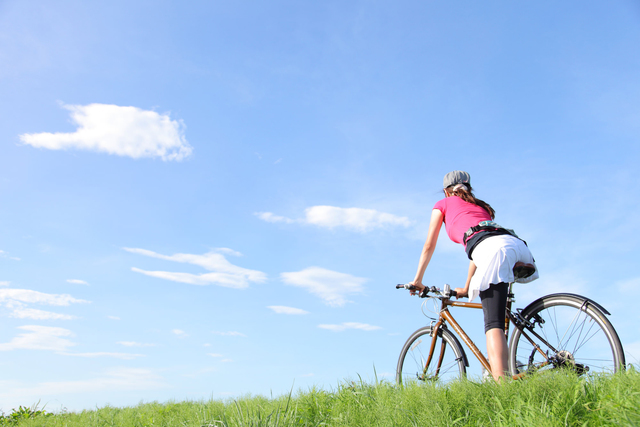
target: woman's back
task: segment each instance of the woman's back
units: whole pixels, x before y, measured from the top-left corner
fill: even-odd
[[[477,205],[467,202],[456,196],[452,196],[441,200],[435,204],[434,209],[440,210],[444,216],[444,221],[447,233],[450,239],[456,243],[462,244],[464,234],[470,227],[474,227],[483,221],[488,221],[492,219],[488,211]]]

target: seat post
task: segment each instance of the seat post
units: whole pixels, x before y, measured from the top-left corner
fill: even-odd
[[[509,338],[508,337],[509,331],[510,319],[507,313],[511,313],[512,302],[515,302],[514,295],[512,291],[513,282],[512,282],[508,284],[508,290],[506,306],[505,319],[505,337]]]

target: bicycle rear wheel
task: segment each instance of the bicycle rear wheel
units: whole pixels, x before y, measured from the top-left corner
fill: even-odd
[[[571,294],[556,294],[544,297],[530,304],[521,312],[522,320],[530,326],[523,331],[515,327],[509,343],[509,367],[513,375],[525,372],[534,372],[538,370],[565,367],[575,370],[578,374],[593,373],[612,373],[624,368],[625,362],[624,353],[617,333],[598,305],[583,297]]]
[[[396,380],[398,384],[405,385],[412,383],[422,383],[440,381],[445,382],[465,377],[468,364],[464,351],[457,339],[444,325],[439,330],[432,358],[428,366],[426,366],[432,342],[431,327],[424,327],[414,332],[406,342],[401,352],[396,371]]]

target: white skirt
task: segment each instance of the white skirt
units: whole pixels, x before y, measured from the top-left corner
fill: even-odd
[[[474,249],[472,255],[473,261],[477,268],[475,273],[471,280],[469,290],[469,302],[477,297],[481,291],[488,289],[491,284],[504,283],[510,283],[516,281],[513,272],[513,268],[516,262],[521,262],[535,265],[534,259],[529,249],[523,241],[510,235],[500,235],[487,238],[479,243]],[[537,266],[533,275],[523,279],[518,279],[517,282],[522,283],[527,283],[539,278]]]

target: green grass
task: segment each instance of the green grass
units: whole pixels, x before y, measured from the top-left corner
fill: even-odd
[[[105,407],[96,410],[50,415],[40,414],[14,420],[5,417],[0,425],[33,426],[127,426],[194,426],[198,427],[267,426],[536,426],[594,426],[607,425],[640,426],[640,373],[632,367],[625,372],[609,376],[578,377],[570,372],[554,371],[499,385],[492,382],[478,383],[470,381],[460,381],[445,385],[432,385],[401,388],[389,382],[367,383],[346,381],[333,391],[313,389],[271,399],[259,396],[225,401],[210,401],[170,403],[150,403],[124,408]]]

